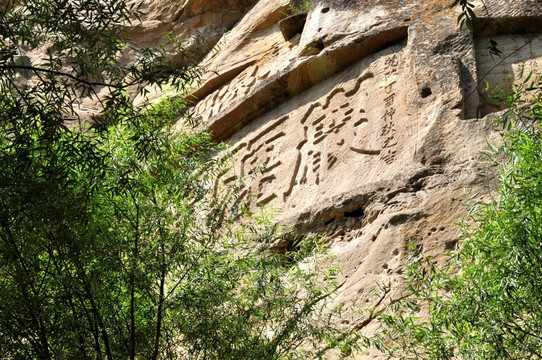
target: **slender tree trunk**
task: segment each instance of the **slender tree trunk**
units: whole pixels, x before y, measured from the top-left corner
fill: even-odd
[[[24,298],[26,299],[25,304],[29,312],[33,326],[38,332],[38,336],[40,344],[40,349],[36,349],[42,359],[49,360],[51,359],[50,348],[49,346],[47,333],[43,319],[41,305],[36,299],[38,299],[37,292],[29,278],[29,271],[19,250],[9,227],[7,224],[3,223],[2,226],[6,234],[2,236],[6,245],[6,251],[13,258],[16,269],[16,274],[15,278],[21,289]]]
[[[92,317],[88,311],[88,310],[83,300],[80,295],[76,295],[82,307],[88,322],[94,339],[97,359],[100,360],[103,358],[102,351],[99,340],[99,330],[97,325],[92,319]]]
[[[89,328],[94,340],[96,353],[96,359],[101,360],[102,358],[102,354],[101,347],[99,343],[99,332],[97,327],[93,321],[87,309],[79,291],[75,285],[78,279],[74,279],[70,271],[70,265],[64,261],[68,258],[65,254],[61,254],[57,257],[50,249],[48,253],[53,262],[53,265],[59,275],[65,273],[71,278],[70,286],[64,286],[64,290],[65,294],[69,294],[68,300],[74,316],[78,323],[82,323],[83,319],[86,318]],[[84,346],[85,339],[81,331],[77,331],[79,340],[80,350],[84,359],[88,359],[90,358]],[[76,301],[78,301],[83,312],[81,315],[77,307]],[[49,240],[53,242],[54,238]]]
[[[160,281],[159,298],[157,311],[156,326],[156,332],[154,348],[151,360],[157,360],[159,352],[159,346],[160,342],[161,334],[163,311],[163,307],[165,299],[165,282],[166,272],[165,249],[163,243],[161,246],[161,257],[162,255],[161,264],[161,272]]]
[[[78,269],[79,276],[83,282],[83,286],[86,294],[85,294],[90,303],[91,307],[92,314],[96,321],[100,330],[104,343],[106,354],[107,359],[113,360],[110,344],[109,336],[104,323],[97,306],[95,302],[93,294],[91,285],[87,277],[84,269],[78,260],[76,265]]]
[[[76,330],[77,332],[77,336],[80,355],[82,360],[85,359],[89,359],[88,355],[85,348],[85,340],[81,332],[82,331]],[[71,299],[71,295],[68,299],[69,305],[75,319],[77,323],[82,323],[82,319],[79,315],[72,298]],[[67,291],[66,288],[65,291]]]
[[[140,242],[139,223],[140,219],[139,208],[134,198],[132,197],[136,207],[136,216],[134,246],[132,262],[132,267],[130,277],[130,360],[135,360],[135,350],[136,346],[135,341],[135,274],[137,263],[137,259],[139,255],[139,240]]]

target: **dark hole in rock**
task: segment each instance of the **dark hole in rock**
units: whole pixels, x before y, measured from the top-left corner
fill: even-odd
[[[360,208],[349,212],[345,212],[344,215],[346,217],[363,217],[364,215],[364,209],[362,208]]]
[[[415,193],[416,192],[420,191],[423,187],[423,181],[418,181],[412,185],[412,189]]]
[[[302,33],[305,25],[307,16],[307,12],[303,12],[298,14],[293,15],[284,19],[279,22],[279,28],[281,31],[285,40],[287,41],[294,37],[297,34]]]
[[[319,41],[316,41],[312,43],[313,47],[317,49],[322,50],[325,48],[325,45],[323,41],[321,40],[317,40]]]
[[[455,239],[451,240],[449,240],[445,242],[445,246],[446,250],[454,250],[456,246],[457,242],[457,240]]]
[[[426,98],[431,95],[432,95],[432,91],[430,87],[424,87],[421,91],[421,96],[422,98]]]

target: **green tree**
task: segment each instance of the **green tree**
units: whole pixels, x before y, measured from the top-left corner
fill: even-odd
[[[178,91],[198,80],[198,72],[192,61],[195,49],[186,49],[178,39],[171,38],[163,45],[140,49],[127,38],[126,26],[138,16],[137,8],[122,1],[107,0],[2,1],[0,10],[0,359],[294,359],[308,356],[303,346],[316,347],[321,343],[356,345],[332,326],[337,313],[326,309],[327,299],[334,294],[335,268],[307,270],[302,261],[319,255],[320,241],[296,241],[296,251],[281,255],[266,251],[266,244],[277,239],[279,230],[268,217],[252,214],[240,198],[238,185],[224,186],[220,179],[229,168],[230,156],[224,146],[213,144],[205,130],[192,121],[187,121],[188,132],[174,132],[173,125],[181,116],[190,119],[188,105],[178,98],[133,106],[133,97],[144,96],[147,85],[172,87]],[[88,119],[79,110],[83,98],[92,98],[101,108]],[[119,55],[133,47],[140,57],[126,65]],[[39,62],[28,60],[35,51],[46,55]]]

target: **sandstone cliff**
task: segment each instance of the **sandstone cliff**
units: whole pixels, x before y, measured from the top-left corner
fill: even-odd
[[[237,176],[246,176],[265,163],[267,171],[249,180],[246,190],[252,192],[259,203],[282,209],[279,217],[294,224],[302,232],[330,235],[331,250],[343,271],[337,305],[373,304],[378,300],[372,292],[376,283],[390,284],[395,289],[400,287],[403,260],[410,242],[422,244],[427,254],[438,257],[454,247],[459,234],[456,224],[466,210],[462,205],[466,191],[485,189],[480,174],[485,166],[482,150],[487,140],[497,140],[488,118],[476,119],[476,110],[484,95],[480,93],[485,79],[491,84],[509,82],[508,75],[520,73],[521,69],[542,69],[542,0],[489,0],[477,3],[478,22],[473,34],[456,25],[457,11],[450,9],[451,0],[313,0],[308,13],[290,17],[289,0],[233,0],[223,1],[191,0],[182,6],[173,1],[144,0],[148,15],[142,24],[132,31],[144,41],[154,40],[169,31],[189,37],[202,32],[212,47],[200,64],[208,71],[201,85],[193,92],[196,97],[195,112],[208,124],[216,140],[227,140],[239,153],[236,168]],[[495,60],[486,49],[488,39],[494,39],[500,44],[503,55]],[[377,325],[363,319],[357,319],[347,327],[369,330]],[[373,359],[377,354],[361,355]]]

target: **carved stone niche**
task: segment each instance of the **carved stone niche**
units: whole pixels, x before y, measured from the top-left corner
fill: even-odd
[[[482,104],[486,103],[490,100],[488,92],[492,90],[496,87],[504,89],[511,92],[514,82],[518,83],[522,81],[521,77],[522,73],[524,80],[532,71],[542,75],[542,33],[538,32],[536,33],[530,33],[492,36],[481,36],[475,38],[475,46],[478,77],[478,89],[480,96],[480,100]],[[498,50],[503,53],[498,56],[491,53],[488,48],[490,41],[496,42]],[[481,117],[500,109],[486,105],[481,108]],[[528,97],[528,92],[524,95]]]
[[[240,152],[235,175],[247,180],[246,193],[252,193],[258,204],[272,203],[288,212],[307,207],[324,198],[334,196],[355,188],[361,184],[393,177],[408,157],[412,156],[408,150],[408,142],[412,141],[411,130],[406,103],[405,78],[407,63],[404,59],[404,45],[395,45],[376,53],[362,60],[340,73],[301,94],[252,123],[233,137],[232,145]]]

